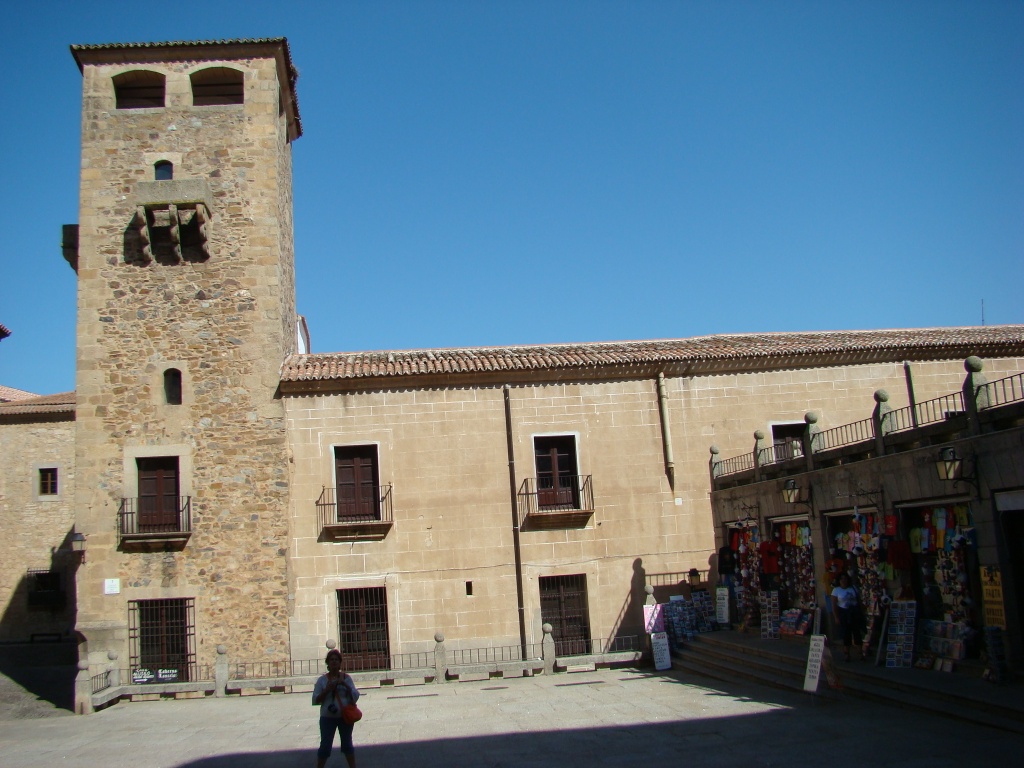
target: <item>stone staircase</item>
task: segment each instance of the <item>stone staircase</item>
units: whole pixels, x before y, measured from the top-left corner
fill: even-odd
[[[872,655],[868,661],[834,661],[832,665],[839,677],[839,689],[830,689],[822,675],[816,695],[832,700],[852,696],[1024,734],[1024,687],[1018,681],[995,685],[980,678],[981,668],[976,664],[962,663],[958,672],[946,673],[914,669],[890,669],[875,665]],[[765,641],[754,635],[724,631],[699,635],[681,651],[673,652],[673,668],[679,671],[730,683],[754,683],[802,692],[809,640],[801,637]]]

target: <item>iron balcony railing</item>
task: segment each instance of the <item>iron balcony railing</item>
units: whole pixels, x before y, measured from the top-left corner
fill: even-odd
[[[634,635],[609,638],[598,638],[590,639],[578,638],[554,639],[556,655],[561,657],[570,656],[583,656],[616,653],[637,652],[641,650],[640,637]]]
[[[979,390],[985,390],[987,397],[987,402],[983,408],[986,409],[1024,400],[1024,373],[1019,373],[1002,379],[982,385]]]
[[[552,478],[525,478],[518,492],[521,516],[525,519],[528,515],[577,511],[593,511],[594,507],[591,475],[581,476],[559,476],[556,484]]]
[[[753,470],[755,466],[754,455],[750,452],[716,462],[715,465],[716,475],[721,476],[736,474],[745,471]]]
[[[336,488],[324,486],[321,494],[316,503],[321,528],[332,526],[360,523],[371,523],[375,522],[388,523],[393,522],[392,511],[392,484],[374,487],[373,497],[368,502],[360,504],[345,504],[340,511],[336,499]]]
[[[171,534],[191,534],[191,496],[178,497],[176,507],[161,498],[123,498],[118,513],[120,538],[143,538],[147,536],[162,537]]]
[[[760,465],[764,466],[785,461],[803,456],[802,444],[795,442],[772,445],[760,450],[758,460]]]
[[[325,665],[322,659],[269,661],[247,661],[232,663],[229,673],[230,679],[241,680],[269,679],[319,675],[325,671]],[[422,652],[389,655],[385,654],[343,654],[343,668],[349,671],[378,671],[434,668],[435,662],[435,651]],[[371,658],[377,661],[374,663],[367,663]]]
[[[812,434],[812,450],[819,452],[874,440],[874,431],[872,418],[868,418],[848,424],[842,425],[816,433]]]
[[[882,416],[882,433],[897,433],[932,424],[942,422],[965,413],[963,394],[958,392],[891,411]]]
[[[531,643],[526,645],[526,657],[524,658],[522,646],[516,645],[450,650],[448,654],[450,658],[450,663],[455,666],[532,660],[543,659],[543,645],[539,643]]]

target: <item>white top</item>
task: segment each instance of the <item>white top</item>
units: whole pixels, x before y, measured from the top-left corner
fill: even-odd
[[[832,591],[832,597],[836,599],[839,608],[847,609],[857,606],[857,593],[855,588],[851,587],[846,587],[836,586]]]
[[[320,706],[320,717],[341,719],[341,708],[346,705],[356,703],[360,694],[351,677],[345,673],[341,673],[341,683],[335,690],[335,696],[326,696]],[[316,681],[312,696],[314,706],[319,695],[324,692],[329,682],[328,676],[324,674]],[[330,711],[333,706],[334,712]]]

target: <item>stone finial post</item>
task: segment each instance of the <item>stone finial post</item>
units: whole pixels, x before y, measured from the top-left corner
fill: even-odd
[[[93,712],[94,708],[92,702],[91,679],[88,660],[82,659],[78,661],[78,670],[75,681],[75,714],[89,714]]]
[[[108,667],[108,682],[111,687],[120,687],[122,683],[121,680],[121,671],[117,663],[119,656],[118,652],[110,649],[107,653],[107,658],[111,663]]]
[[[555,645],[552,634],[552,625],[545,622],[542,626],[543,635],[542,648],[542,653],[544,664],[544,673],[551,676],[554,672],[556,655],[555,650]]]
[[[332,650],[337,648],[337,642],[333,639],[329,639],[325,642],[325,646],[328,650]]]
[[[806,467],[808,471],[813,471],[814,467],[814,437],[820,430],[817,424],[819,418],[817,412],[809,411],[804,415],[805,426],[804,431],[801,437],[802,447],[806,463]]]
[[[982,373],[983,367],[983,362],[978,356],[970,356],[965,361],[964,366],[967,373],[963,386],[962,392],[964,403],[968,418],[969,430],[971,434],[980,434],[981,430],[979,418],[979,411],[989,406],[988,390],[985,385],[987,382],[985,377]]]
[[[434,682],[443,682],[447,680],[447,655],[445,643],[445,637],[443,633],[439,631],[434,634],[435,646],[434,654],[435,674]]]
[[[875,406],[872,415],[872,419],[876,456],[881,456],[885,454],[885,447],[884,436],[892,431],[893,426],[890,419],[885,417],[893,410],[888,402],[890,394],[884,389],[878,389],[874,393]]]
[[[761,430],[756,430],[753,434],[755,441],[753,452],[753,460],[755,477],[755,481],[759,481],[762,479],[760,470],[762,461],[762,454],[767,446],[765,438],[765,433]]]
[[[215,697],[226,697],[229,674],[229,664],[227,654],[227,649],[223,644],[219,644],[216,648],[215,673]]]
[[[656,605],[656,600],[654,596],[654,587],[651,585],[646,585],[644,589],[646,594],[645,605],[650,606]]]
[[[720,475],[719,460],[719,456],[720,450],[717,445],[711,445],[709,449],[710,453],[709,466],[709,472],[713,487],[714,480]]]

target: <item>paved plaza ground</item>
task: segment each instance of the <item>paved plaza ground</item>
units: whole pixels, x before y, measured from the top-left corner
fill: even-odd
[[[815,761],[831,768],[877,766],[936,768],[967,765],[1017,765],[1023,738],[1014,734],[855,699],[823,700],[809,695],[756,686],[719,683],[674,672],[609,670],[593,672],[478,682],[366,689],[360,703],[366,716],[355,728],[359,768],[467,767],[664,766],[790,766]],[[0,683],[0,767],[9,768],[67,766],[221,768],[278,768],[315,765],[318,714],[305,693],[200,700],[120,703],[90,716],[76,716],[43,699],[17,703],[17,683],[5,678]],[[345,766],[344,759],[336,750],[327,766]]]

